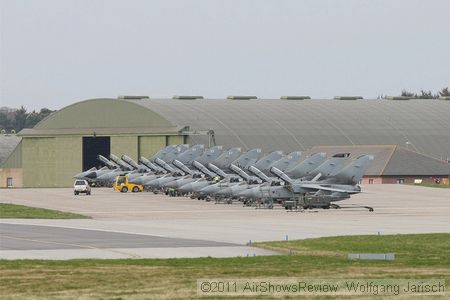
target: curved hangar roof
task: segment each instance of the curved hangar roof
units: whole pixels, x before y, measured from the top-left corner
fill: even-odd
[[[156,133],[175,132],[188,125],[191,131],[213,129],[215,133],[216,143],[228,146],[240,146],[244,148],[262,147],[264,151],[279,149],[287,151],[296,150],[305,150],[317,145],[358,145],[395,144],[440,159],[447,159],[450,155],[450,102],[441,100],[415,100],[403,101],[381,100],[360,100],[350,101],[328,100],[198,100],[146,99],[124,100],[118,99],[93,99],[76,103],[60,110],[41,122],[33,129],[23,131],[20,135],[51,134],[77,133],[85,131],[101,133]],[[188,139],[188,143],[207,143],[208,137],[200,135],[191,135]]]

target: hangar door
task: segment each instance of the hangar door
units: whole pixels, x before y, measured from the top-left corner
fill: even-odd
[[[97,159],[98,155],[104,156],[108,158],[110,154],[110,136],[106,137],[83,137],[83,171],[87,170],[93,167],[97,167],[98,168],[104,165],[102,162]]]

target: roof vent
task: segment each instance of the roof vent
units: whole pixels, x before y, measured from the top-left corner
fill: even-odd
[[[334,99],[337,100],[354,100],[363,99],[363,97],[361,96],[335,96]]]
[[[384,99],[391,100],[410,100],[410,97],[402,96],[388,96]]]
[[[172,99],[181,100],[191,100],[204,99],[204,97],[202,96],[187,96],[185,95],[181,96],[175,95],[177,96],[173,96]]]
[[[258,99],[257,96],[228,96],[227,99],[230,100],[245,100]]]
[[[119,98],[117,99],[124,100],[133,100],[146,99],[150,99],[150,97],[148,96],[142,96],[126,95],[121,95],[117,97]]]
[[[281,96],[280,99],[285,100],[302,100],[311,99],[311,97],[309,96]]]

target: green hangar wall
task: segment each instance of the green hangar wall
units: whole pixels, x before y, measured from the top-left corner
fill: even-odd
[[[110,152],[119,156],[125,154],[137,161],[140,156],[149,157],[166,145],[184,143],[184,136],[180,135],[180,128],[172,124],[167,120],[152,111],[134,103],[112,99],[94,99],[76,103],[54,113],[31,129],[24,129],[18,135],[22,137],[21,150],[21,165],[23,172],[23,187],[67,187],[73,185],[73,175],[84,170],[83,165],[83,150],[84,138],[108,137]]]

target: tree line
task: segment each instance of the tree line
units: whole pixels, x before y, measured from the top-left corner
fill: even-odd
[[[23,105],[18,109],[4,107],[0,108],[0,129],[4,130],[8,133],[13,131],[18,132],[24,128],[31,128],[35,126],[39,122],[46,117],[52,113],[53,111],[47,108],[43,108],[38,111],[34,110],[29,113]]]
[[[434,93],[431,91],[422,90],[418,93],[411,92],[406,90],[402,90],[401,96],[406,97],[420,99],[436,99],[442,97],[446,97],[450,96],[449,88],[445,87],[436,93]]]

